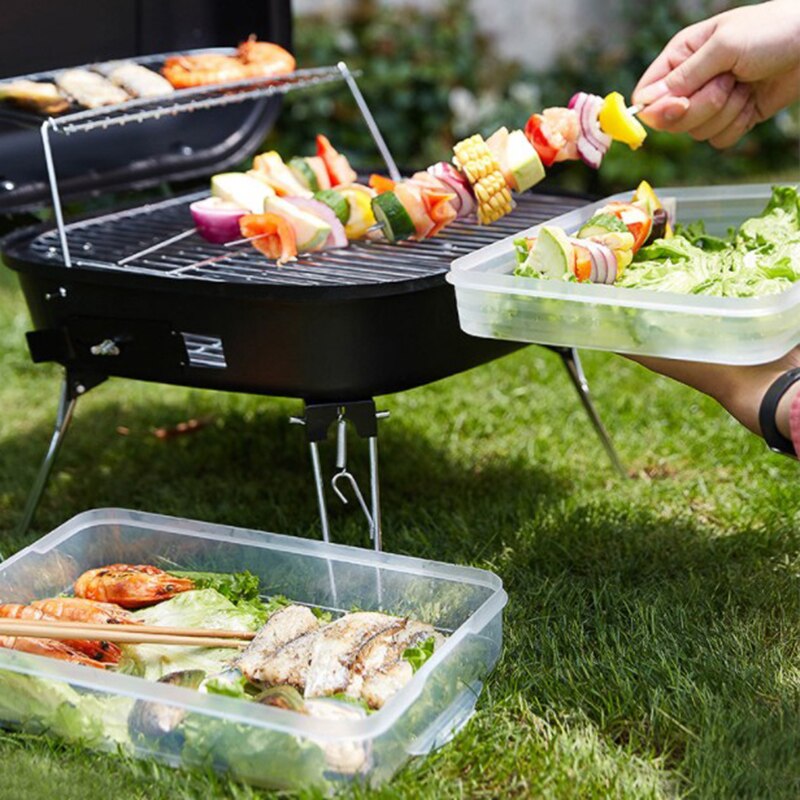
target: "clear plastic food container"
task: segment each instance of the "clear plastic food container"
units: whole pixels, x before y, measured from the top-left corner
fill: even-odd
[[[778,358],[800,342],[800,283],[780,294],[756,298],[726,298],[651,291],[514,276],[514,237],[535,235],[538,225],[454,261],[447,278],[455,287],[460,324],[465,332],[482,337],[728,364],[758,364]],[[678,222],[705,221],[707,232],[723,236],[730,228],[761,212],[772,192],[769,184],[696,188],[667,188],[656,190],[661,199],[674,198]],[[572,234],[610,200],[629,201],[632,193],[627,191],[547,221]]]
[[[484,678],[499,658],[502,642],[502,610],[507,600],[500,578],[486,571],[278,535],[123,510],[103,509],[82,513],[0,565],[0,601],[24,603],[66,591],[83,570],[115,562],[169,564],[175,569],[228,572],[246,569],[259,577],[263,590],[300,602],[346,612],[354,607],[410,616],[431,623],[450,637],[382,709],[361,719],[330,721],[228,697],[213,695],[0,648],[0,725],[51,734],[102,749],[117,750],[178,765],[211,766],[246,781],[271,788],[328,790],[344,781],[359,780],[375,786],[389,779],[410,756],[425,754],[450,740],[472,715]],[[183,718],[175,733],[157,740],[132,742],[127,719],[136,700],[157,703]]]

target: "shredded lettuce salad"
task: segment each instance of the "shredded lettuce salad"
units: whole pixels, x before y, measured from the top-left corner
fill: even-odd
[[[757,297],[783,292],[800,279],[800,198],[797,187],[775,186],[768,204],[760,216],[745,220],[738,229],[731,229],[725,238],[706,233],[704,222],[700,220],[684,226],[677,225],[674,237],[657,239],[637,252],[632,262],[615,282],[615,286],[659,291],[727,297]],[[527,256],[527,248],[522,240],[517,244],[518,260]],[[527,274],[519,266],[515,274]]]
[[[800,278],[800,198],[796,187],[773,187],[772,197],[760,216],[745,221],[738,230],[732,229],[724,239],[707,234],[702,220],[676,229],[676,235],[668,239],[660,239],[641,249],[616,283],[621,287],[729,297],[753,297],[782,293]]]

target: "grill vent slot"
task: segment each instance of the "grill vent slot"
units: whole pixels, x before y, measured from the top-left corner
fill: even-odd
[[[222,341],[217,337],[184,332],[180,332],[186,348],[189,366],[194,368],[215,369],[224,369],[228,367]]]

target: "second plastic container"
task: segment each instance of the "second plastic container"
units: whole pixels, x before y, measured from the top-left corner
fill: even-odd
[[[800,283],[781,294],[757,298],[728,298],[649,291],[514,276],[514,237],[536,235],[538,225],[454,261],[447,278],[455,287],[461,329],[475,336],[716,363],[739,364],[763,363],[778,358],[800,342]],[[675,198],[677,221],[685,223],[703,219],[710,234],[725,235],[728,229],[761,212],[771,194],[771,185],[657,189],[659,196]],[[573,233],[610,200],[630,201],[631,192],[618,194],[546,222]]]
[[[24,603],[68,591],[83,570],[117,562],[159,564],[168,568],[222,572],[251,571],[269,594],[282,594],[295,601],[333,610],[371,609],[427,621],[449,635],[446,642],[378,712],[357,720],[325,720],[237,699],[211,694],[0,648],[0,725],[56,736],[106,750],[121,751],[170,763],[222,770],[239,779],[275,789],[326,791],[344,782],[361,781],[375,786],[389,779],[411,756],[425,754],[448,741],[471,716],[485,677],[498,660],[502,643],[502,611],[507,599],[499,578],[486,571],[277,535],[117,509],[84,512],[0,565],[0,602]],[[136,702],[153,704],[167,715],[181,718],[172,734],[145,739],[132,736],[127,721]]]

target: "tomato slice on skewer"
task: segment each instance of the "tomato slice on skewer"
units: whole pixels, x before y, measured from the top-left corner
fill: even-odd
[[[524,132],[526,136],[536,150],[544,166],[549,168],[554,162],[559,152],[558,148],[551,143],[542,129],[543,117],[539,114],[533,114],[529,119],[525,127]]]

